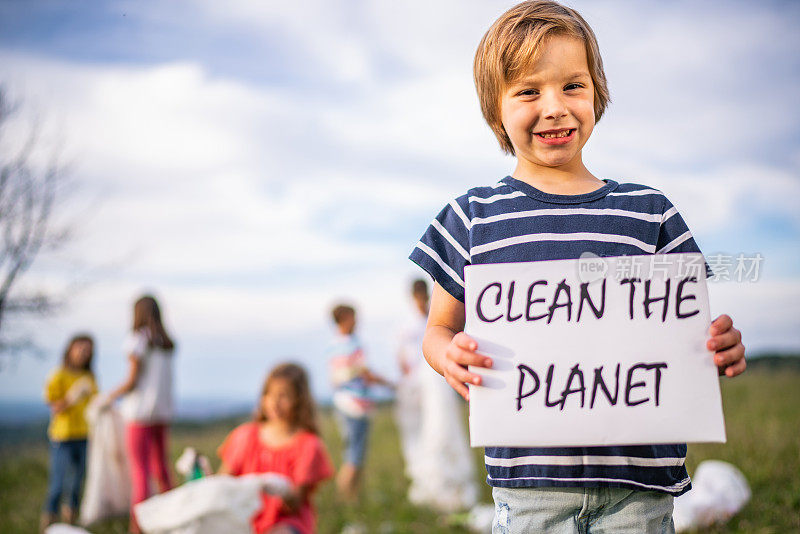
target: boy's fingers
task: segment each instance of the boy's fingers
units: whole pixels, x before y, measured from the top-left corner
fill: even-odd
[[[733,347],[741,342],[741,332],[734,328],[731,329],[723,333],[717,335],[713,335],[707,342],[707,346],[709,350],[718,351],[724,350]]]
[[[453,364],[448,370],[448,374],[456,379],[462,383],[468,383],[476,385],[480,385],[481,381],[481,377],[477,374],[471,373],[464,368],[457,364]]]
[[[714,320],[712,323],[709,331],[710,335],[714,336],[722,333],[732,328],[733,322],[730,316],[723,314]]]
[[[728,366],[725,370],[725,375],[729,377],[733,377],[738,375],[742,373],[746,368],[746,360],[743,358],[738,361],[732,365]]]
[[[451,347],[448,351],[448,356],[450,360],[456,362],[457,364],[465,366],[470,365],[481,367],[491,367],[492,361],[490,357],[466,350],[455,347]]]
[[[714,362],[719,367],[729,366],[737,363],[744,359],[745,350],[743,345],[737,343],[737,345],[729,349],[717,352],[714,356]]]
[[[446,379],[447,383],[460,395],[466,400],[468,400],[468,388],[462,383],[456,380],[449,375]]]
[[[467,350],[474,351],[477,349],[477,343],[471,338],[463,332],[458,332],[453,338],[453,342],[458,346],[462,348]]]

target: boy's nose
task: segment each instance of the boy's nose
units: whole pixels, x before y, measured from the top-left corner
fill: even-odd
[[[560,95],[556,95],[551,93],[551,94],[542,95],[542,110],[543,114],[546,119],[554,120],[559,119],[567,115],[567,109],[564,101]]]

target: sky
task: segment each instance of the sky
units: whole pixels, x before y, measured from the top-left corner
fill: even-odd
[[[472,58],[483,31],[513,3],[489,1],[383,1],[217,2],[211,0],[78,2],[0,0],[0,83],[23,103],[21,114],[1,133],[0,146],[8,155],[36,120],[41,126],[40,160],[57,149],[69,166],[71,193],[63,199],[56,220],[72,225],[73,236],[67,247],[39,258],[17,287],[68,295],[65,306],[52,316],[8,323],[16,334],[32,333],[43,355],[21,356],[0,372],[0,399],[38,399],[47,372],[55,366],[70,335],[89,330],[97,340],[96,370],[103,389],[123,380],[126,362],[121,346],[131,322],[133,301],[144,292],[153,292],[161,302],[167,326],[177,340],[176,380],[179,398],[253,399],[269,367],[290,358],[308,366],[316,394],[328,396],[324,348],[332,334],[328,310],[340,300],[356,305],[360,332],[375,371],[396,378],[396,335],[412,314],[407,287],[421,272],[406,257],[440,207],[472,186],[490,184],[513,172],[514,160],[503,154],[481,116],[472,81]],[[584,161],[596,176],[658,187],[678,207],[706,255],[763,257],[757,280],[710,282],[711,314],[730,313],[750,354],[771,350],[800,351],[800,108],[796,89],[800,84],[800,4],[788,2],[675,2],[606,0],[568,3],[583,14],[597,35],[613,100],[583,151]]]

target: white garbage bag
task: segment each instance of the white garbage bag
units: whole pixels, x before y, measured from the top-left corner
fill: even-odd
[[[751,497],[751,491],[745,477],[734,465],[718,460],[706,460],[699,464],[692,479],[692,490],[674,500],[673,520],[677,531],[682,532],[694,529],[708,527],[716,523],[724,523],[741,510]]]
[[[251,533],[250,520],[261,507],[261,491],[277,495],[285,495],[291,488],[291,482],[286,477],[272,473],[265,474],[253,474],[236,477],[225,475],[214,475],[194,480],[167,492],[152,497],[136,505],[134,509],[138,523],[145,534],[247,534]]]
[[[57,523],[47,527],[44,531],[44,534],[91,534],[90,532],[82,528],[62,523]]]
[[[66,393],[64,398],[68,405],[72,406],[77,403],[85,397],[91,396],[93,389],[93,380],[87,376],[84,376],[75,381]]]
[[[128,514],[130,503],[130,480],[124,438],[124,423],[122,417],[114,407],[109,405],[104,397],[98,395],[88,405],[86,414],[89,425],[89,436],[86,481],[80,512],[80,525],[88,526],[101,519]]]
[[[491,532],[495,511],[494,505],[490,504],[476,504],[468,514],[467,526],[474,532]]]

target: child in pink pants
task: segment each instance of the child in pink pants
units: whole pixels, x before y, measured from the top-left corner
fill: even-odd
[[[122,396],[121,411],[127,422],[126,433],[126,444],[131,474],[131,532],[140,532],[133,512],[133,506],[149,497],[151,493],[148,484],[149,475],[156,479],[162,492],[172,488],[171,476],[167,464],[167,430],[173,414],[172,375],[174,344],[163,326],[159,306],[152,296],[144,296],[137,301],[134,307],[133,327],[124,347],[130,363],[128,378],[110,394],[110,401]]]

